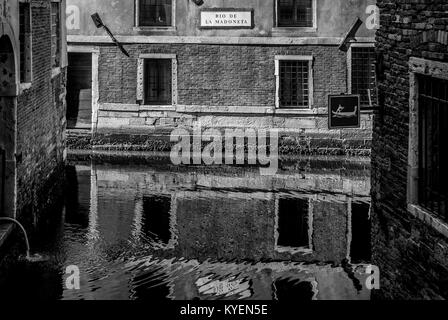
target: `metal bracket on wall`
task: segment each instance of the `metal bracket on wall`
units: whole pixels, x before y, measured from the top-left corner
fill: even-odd
[[[129,53],[125,50],[121,43],[116,39],[108,27],[105,25],[104,24],[98,13],[96,13],[91,16],[94,23],[97,28],[104,28],[104,29],[108,34],[112,40],[121,51],[124,54],[128,57],[130,57]]]

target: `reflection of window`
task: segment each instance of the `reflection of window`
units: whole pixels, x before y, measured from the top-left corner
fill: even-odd
[[[164,245],[168,245],[172,237],[171,226],[171,197],[159,196],[155,196],[151,197],[143,197],[143,230],[145,235],[150,239]]]
[[[144,95],[145,95],[144,103],[148,105],[172,105],[172,59],[146,59],[144,65],[145,91]]]
[[[313,0],[277,0],[277,27],[314,27],[314,15]]]
[[[172,0],[139,0],[139,26],[172,26]]]
[[[31,82],[31,68],[32,64],[31,59],[31,14],[30,3],[26,2],[19,2],[19,30],[20,52],[20,83],[27,83]]]
[[[311,250],[311,245],[312,219],[310,216],[309,203],[309,199],[293,198],[280,198],[278,202],[277,229],[276,247],[278,251],[292,252],[296,251]]]
[[[418,204],[424,208],[438,215],[448,221],[448,186],[447,182],[448,176],[448,172],[446,164],[448,163],[448,143],[446,138],[448,135],[448,80],[442,80],[427,76],[420,76],[418,79],[419,130],[418,128],[419,142],[419,154],[418,193]]]
[[[299,301],[309,301],[314,299],[316,295],[316,289],[311,281],[292,280],[288,278],[289,279],[281,279],[277,280],[273,283],[274,299],[278,301],[287,301],[292,299],[296,299]]]
[[[370,208],[370,204],[367,203],[355,202],[352,205],[351,226],[352,228],[351,233],[351,237],[350,254],[351,262],[356,264],[361,263],[369,263],[371,259],[371,231],[370,214],[369,216]]]
[[[309,108],[312,104],[312,97],[313,93],[312,86],[312,57],[304,56],[278,56],[276,59],[276,71],[278,91],[277,102],[279,108]]]
[[[351,94],[359,94],[361,97],[361,105],[366,107],[376,104],[376,93],[375,56],[375,51],[374,47],[359,47],[353,46],[351,49]]]
[[[51,51],[52,67],[55,68],[60,66],[61,44],[61,37],[60,14],[60,2],[52,2],[51,5]]]

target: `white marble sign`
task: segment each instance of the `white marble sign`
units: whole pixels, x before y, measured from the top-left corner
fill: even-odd
[[[240,11],[233,11],[231,10],[227,11],[219,10],[214,11],[201,11],[201,27],[204,28],[252,28],[253,24],[253,15],[252,10]]]

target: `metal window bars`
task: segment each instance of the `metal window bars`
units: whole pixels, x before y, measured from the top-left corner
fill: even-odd
[[[448,202],[448,167],[448,81],[425,76],[419,76],[418,83],[418,88],[419,94],[418,99],[419,117],[419,172],[418,187],[419,205],[443,219],[448,220],[448,212],[447,208]]]

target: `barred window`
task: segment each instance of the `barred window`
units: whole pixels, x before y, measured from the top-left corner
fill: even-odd
[[[31,69],[32,65],[31,56],[32,51],[31,48],[31,20],[30,3],[21,2],[19,5],[19,31],[20,53],[20,82],[23,83],[31,82]]]
[[[277,5],[277,23],[278,27],[313,27],[314,25],[313,16],[314,18],[313,7],[313,0],[278,0]]]
[[[145,82],[144,103],[147,105],[172,105],[172,59],[145,59],[144,66],[144,76]]]
[[[361,107],[369,107],[377,103],[375,64],[375,49],[372,47],[352,47],[351,62],[351,90],[352,94],[359,94],[361,98]]]
[[[448,172],[447,168],[448,158],[448,125],[448,80],[441,80],[427,76],[420,76],[418,80],[419,130],[419,158],[418,201],[420,206],[436,214],[443,219],[448,220],[448,186],[447,182],[448,178]]]
[[[309,82],[310,74],[309,61],[293,60],[279,60],[279,104],[281,108],[308,108],[310,104],[310,93]]]
[[[172,0],[138,0],[139,8],[139,26],[172,26]]]
[[[52,2],[51,5],[51,51],[52,67],[55,68],[60,66],[61,48],[61,37],[60,14],[60,2]]]

